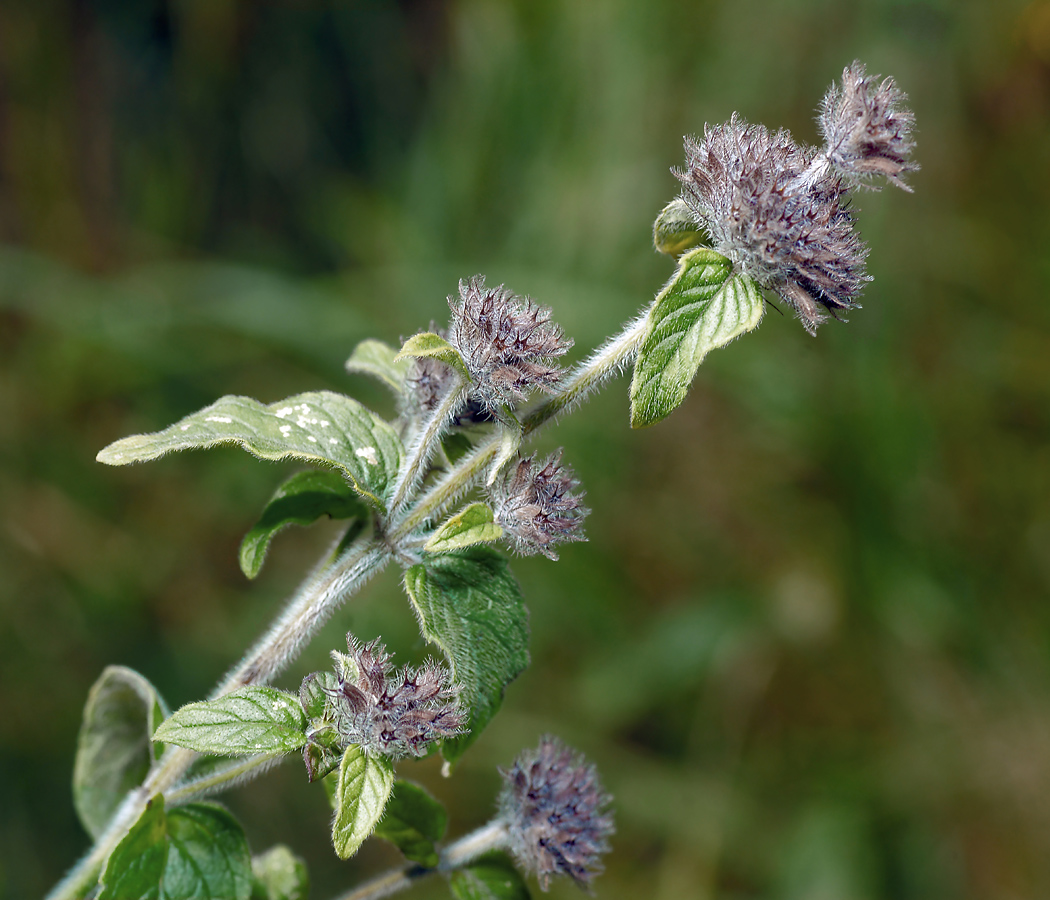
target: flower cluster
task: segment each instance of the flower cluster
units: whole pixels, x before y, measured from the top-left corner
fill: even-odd
[[[537,464],[532,457],[521,459],[508,477],[494,487],[495,521],[508,533],[516,550],[523,555],[541,553],[551,559],[558,559],[553,546],[560,542],[585,540],[580,526],[589,510],[582,505],[582,493],[573,493],[579,485],[570,469],[561,463],[561,450]]]
[[[458,297],[448,298],[452,314],[447,339],[460,353],[471,375],[474,396],[492,413],[499,414],[502,407],[524,400],[531,389],[553,390],[561,376],[561,370],[551,364],[552,360],[564,354],[572,345],[558,326],[550,321],[551,310],[534,304],[527,298],[520,298],[502,287],[486,288],[483,276],[476,276],[460,283]]]
[[[882,176],[904,190],[912,191],[900,178],[903,173],[916,170],[919,166],[909,158],[914,145],[911,135],[914,124],[914,114],[904,104],[907,98],[897,87],[892,77],[879,82],[879,76],[867,77],[865,67],[857,60],[843,71],[841,87],[833,83],[826,94],[817,121],[820,132],[825,141],[824,153],[836,170],[859,186],[878,187],[870,183],[871,176]]]
[[[500,770],[505,782],[499,801],[499,814],[508,831],[509,848],[520,865],[537,876],[543,890],[547,890],[551,875],[567,874],[580,886],[587,887],[594,876],[602,871],[600,856],[609,850],[608,838],[614,833],[613,816],[605,810],[612,798],[602,790],[595,768],[574,751],[550,736],[545,736],[535,750],[523,751],[509,770]]]
[[[348,634],[349,655],[336,654],[336,688],[326,689],[333,716],[333,723],[343,746],[354,744],[361,746],[367,753],[395,759],[424,756],[432,741],[461,734],[465,731],[465,715],[457,701],[457,689],[452,685],[450,673],[445,667],[429,660],[419,670],[408,667],[394,669],[391,657],[378,639],[364,645]]]
[[[889,79],[873,89],[859,62],[845,70],[841,90],[833,85],[826,98],[819,125],[828,145],[822,150],[798,145],[787,131],[772,132],[760,125],[751,125],[734,115],[728,123],[705,128],[703,139],[685,138],[686,168],[673,172],[683,185],[682,198],[699,224],[709,233],[714,249],[734,262],[736,269],[778,294],[793,307],[810,334],[827,318],[820,308],[831,314],[852,308],[869,278],[865,273],[866,247],[854,231],[854,221],[848,207],[848,191],[870,175],[880,174],[902,186],[900,174],[918,167],[908,159],[913,146],[910,136],[913,115],[901,105],[904,97]]]

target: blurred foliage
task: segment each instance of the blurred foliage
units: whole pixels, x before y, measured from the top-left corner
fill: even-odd
[[[681,137],[735,111],[814,141],[813,111],[826,86],[855,57],[896,78],[912,99],[919,126],[915,193],[862,194],[856,202],[875,280],[849,326],[827,324],[813,340],[791,319],[770,314],[760,331],[709,357],[685,406],[655,429],[630,432],[622,380],[542,440],[563,445],[589,494],[589,543],[514,564],[532,612],[534,666],[510,689],[504,710],[447,782],[431,761],[402,768],[449,805],[453,835],[488,817],[501,764],[549,730],[593,756],[617,802],[618,829],[601,898],[1033,898],[1050,896],[1050,223],[1050,2],[1046,0],[799,0],[788,5],[748,0],[434,0],[238,3],[233,0],[4,0],[0,23],[0,895],[41,895],[88,844],[73,814],[70,783],[79,715],[90,685],[110,662],[141,670],[174,706],[201,697],[270,618],[332,534],[323,528],[282,533],[258,582],[249,585],[237,567],[237,546],[286,470],[222,450],[119,471],[94,464],[96,450],[128,432],[157,429],[227,392],[268,400],[325,387],[384,405],[381,389],[342,372],[341,361],[364,336],[394,340],[445,316],[444,297],[475,271],[552,306],[582,355],[658,290],[671,266],[649,250],[651,221],[674,192]],[[327,802],[293,763],[228,797],[257,853],[280,841],[307,858],[317,899],[398,858],[382,841],[340,864],[328,844]],[[364,639],[380,633],[401,658],[426,653],[392,571],[341,612],[281,685],[292,686],[352,629]],[[439,882],[414,896],[446,896]]]

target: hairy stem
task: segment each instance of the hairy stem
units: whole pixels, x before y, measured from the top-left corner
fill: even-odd
[[[507,845],[508,836],[505,823],[495,820],[450,845],[441,852],[438,865],[434,868],[412,865],[390,871],[340,896],[336,900],[379,900],[409,887],[418,880],[438,872],[449,873],[467,865],[489,851],[500,849]]]
[[[266,753],[236,759],[221,768],[215,770],[208,774],[186,782],[170,790],[165,796],[166,805],[170,807],[179,804],[230,788],[263,774],[286,757],[286,753]]]
[[[391,515],[395,514],[405,503],[421,477],[442,433],[455,413],[462,405],[468,386],[459,375],[459,381],[448,390],[416,436],[399,471],[390,507]]]
[[[267,683],[288,665],[302,647],[328,619],[341,602],[357,590],[389,560],[390,554],[387,548],[373,544],[352,547],[331,566],[314,573],[303,584],[270,629],[212,694],[213,698],[245,685]],[[141,815],[149,799],[159,793],[167,793],[181,778],[198,754],[172,745],[156,763],[143,784],[129,793],[88,855],[82,858],[49,895],[49,900],[75,900],[85,895],[95,884],[108,857]]]

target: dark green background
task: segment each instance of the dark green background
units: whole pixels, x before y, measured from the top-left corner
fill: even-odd
[[[534,666],[510,689],[505,708],[448,782],[431,762],[401,768],[449,803],[454,834],[489,815],[500,765],[550,730],[593,756],[616,799],[618,833],[597,893],[602,898],[827,898],[1041,898],[1050,895],[1050,209],[1050,1],[972,0],[724,0],[308,2],[4,0],[0,23],[0,895],[42,894],[88,845],[72,811],[69,785],[79,714],[89,686],[108,662],[134,666],[177,705],[203,696],[268,620],[331,536],[324,528],[282,535],[257,584],[248,584],[236,566],[237,543],[286,469],[226,449],[120,470],[95,464],[97,449],[128,432],[157,429],[226,392],[273,401],[300,390],[331,388],[386,405],[382,390],[341,370],[352,345],[368,335],[392,341],[443,317],[458,278],[479,272],[553,307],[581,356],[655,294],[672,267],[649,248],[651,220],[677,188],[667,169],[681,161],[681,137],[734,112],[814,141],[813,112],[825,88],[855,57],[899,80],[918,116],[916,192],[863,193],[855,201],[874,280],[849,325],[827,324],[813,340],[789,317],[770,313],[759,331],[709,358],[682,410],[650,431],[630,432],[624,380],[544,437],[544,448],[562,444],[588,491],[590,543],[567,547],[558,563],[532,558],[514,563],[532,612]],[[282,840],[309,859],[320,900],[398,857],[378,841],[344,864],[328,848],[326,800],[293,763],[228,797],[257,851]],[[348,628],[365,638],[381,633],[404,661],[424,654],[394,572],[387,572],[339,615],[282,685],[319,666]]]

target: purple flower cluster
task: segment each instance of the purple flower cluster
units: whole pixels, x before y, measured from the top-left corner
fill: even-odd
[[[856,63],[844,70],[841,88],[833,85],[825,99],[819,122],[826,145],[822,150],[798,145],[787,131],[772,132],[760,125],[751,125],[734,115],[728,123],[705,128],[703,139],[685,138],[686,168],[673,172],[683,185],[682,198],[699,224],[707,231],[715,250],[731,260],[736,269],[779,295],[793,308],[810,334],[830,315],[853,308],[868,278],[865,272],[867,249],[855,231],[847,200],[850,189],[870,185],[870,177],[879,175],[904,188],[900,175],[918,167],[911,160],[913,115],[902,105],[905,98],[890,78],[879,84],[865,76],[863,66]]]
[[[553,546],[561,542],[585,540],[581,526],[589,511],[582,503],[582,493],[575,493],[578,484],[571,470],[561,462],[561,450],[537,464],[532,457],[521,459],[506,479],[494,488],[495,520],[509,536],[515,550],[524,555],[541,553],[551,559],[558,559]]]
[[[378,639],[364,645],[348,634],[349,655],[337,654],[336,687],[326,690],[341,745],[359,744],[367,753],[395,759],[424,756],[430,744],[436,740],[461,734],[465,731],[466,715],[457,702],[457,690],[446,667],[429,660],[419,669],[408,667],[395,669],[390,655]]]
[[[532,389],[553,390],[561,376],[561,370],[552,365],[552,361],[566,352],[574,342],[565,338],[560,328],[550,321],[551,310],[534,304],[527,298],[520,298],[503,287],[487,288],[482,275],[460,282],[458,296],[448,298],[452,314],[447,340],[460,352],[471,375],[473,394],[490,412],[498,415],[503,407],[522,401]]]
[[[548,889],[551,876],[563,873],[585,888],[602,869],[601,855],[609,850],[609,838],[614,832],[613,816],[606,809],[612,798],[602,789],[595,768],[573,750],[554,738],[546,735],[535,750],[523,751],[509,770],[500,770],[505,783],[500,798],[500,815],[509,833],[509,848],[521,867],[536,875],[543,890]]]

